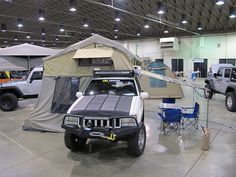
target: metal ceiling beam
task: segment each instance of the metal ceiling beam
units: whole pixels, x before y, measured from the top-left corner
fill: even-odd
[[[111,5],[106,4],[91,0],[83,0],[89,3],[91,3],[102,6],[116,10],[130,15],[141,18],[145,20],[147,20],[161,24],[167,26],[177,29],[187,32],[191,33],[192,34],[201,36],[199,35],[201,34],[194,32],[191,31],[178,26],[176,26],[172,24],[170,24],[166,22],[161,21],[158,19],[153,18],[140,15],[127,11],[123,9],[118,8]]]

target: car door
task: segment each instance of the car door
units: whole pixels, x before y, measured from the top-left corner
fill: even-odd
[[[42,81],[43,71],[34,71],[29,82],[29,85],[30,95],[35,95],[39,94],[41,87]]]
[[[222,88],[221,87],[223,79],[223,74],[224,68],[219,68],[217,75],[214,79],[214,90],[218,92],[222,93]]]
[[[221,93],[225,93],[228,86],[229,86],[230,82],[230,78],[232,69],[230,68],[225,68],[224,71],[223,75],[224,77],[222,79],[221,89]]]

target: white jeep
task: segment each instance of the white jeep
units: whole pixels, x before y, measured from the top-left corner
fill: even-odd
[[[234,65],[224,64],[214,64],[216,65],[212,65],[213,71],[212,76],[205,80],[206,85],[204,86],[210,90],[211,91],[205,91],[205,95],[210,99],[211,99],[214,93],[217,93],[225,95],[225,105],[227,110],[233,112],[235,112],[236,110],[236,67],[232,66]]]
[[[18,104],[18,100],[33,98],[37,98],[38,95],[41,88],[41,85],[43,73],[43,69],[42,67],[39,67],[35,68],[31,71],[26,79],[24,79],[16,81],[11,81],[6,83],[0,84],[0,108],[4,111],[10,111],[14,110],[17,106]]]
[[[117,141],[122,140],[128,142],[128,154],[135,156],[139,156],[144,152],[146,141],[146,132],[144,122],[144,108],[143,99],[148,97],[148,93],[140,91],[141,89],[138,78],[133,71],[94,71],[94,77],[88,85],[84,92],[77,92],[78,99],[72,104],[62,122],[62,126],[65,130],[65,134],[64,139],[66,147],[73,151],[81,150],[84,146],[88,138],[93,139],[105,139],[111,141]]]

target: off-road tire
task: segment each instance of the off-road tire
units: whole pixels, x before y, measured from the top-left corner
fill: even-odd
[[[142,122],[138,131],[139,132],[137,132],[129,137],[128,142],[128,147],[127,151],[129,155],[137,157],[143,154],[145,148],[146,142],[146,131],[145,126]]]
[[[212,99],[214,92],[212,91],[209,84],[206,84],[205,87],[206,88],[211,90],[211,91],[204,90],[204,92],[205,98]]]
[[[225,105],[227,110],[231,112],[236,112],[236,94],[235,96],[234,92],[227,92],[226,94],[225,101]]]
[[[78,136],[68,132],[69,131],[65,131],[64,136],[64,142],[67,148],[71,150],[73,152],[79,151],[83,149],[86,143],[87,139],[83,139],[79,137]]]
[[[0,95],[0,108],[4,111],[12,111],[16,108],[18,104],[18,100],[16,96],[17,95],[15,95],[12,93],[4,93]]]

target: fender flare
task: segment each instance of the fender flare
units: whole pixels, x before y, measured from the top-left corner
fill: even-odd
[[[24,97],[24,95],[21,90],[17,87],[13,86],[8,86],[6,87],[0,87],[0,95],[4,93],[11,93],[15,94],[18,98],[20,98]]]

